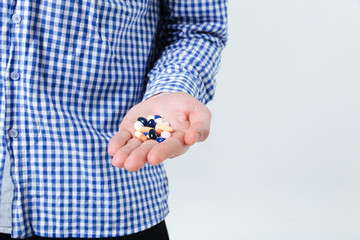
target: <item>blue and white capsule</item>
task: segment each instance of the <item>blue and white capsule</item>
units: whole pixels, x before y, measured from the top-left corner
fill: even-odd
[[[159,115],[149,115],[147,118],[148,122],[150,119],[154,119],[154,120],[162,117]]]
[[[161,137],[157,137],[157,139],[156,140],[160,143],[164,141],[165,139]]]

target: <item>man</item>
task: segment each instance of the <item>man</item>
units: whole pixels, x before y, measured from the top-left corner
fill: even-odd
[[[85,0],[67,1],[63,0],[25,1],[1,0],[0,5],[0,49],[1,53],[0,112],[0,168],[1,198],[0,229],[3,237],[40,239],[47,238],[86,238],[137,239],[168,239],[164,220],[169,212],[167,201],[168,184],[163,161],[183,154],[194,142],[206,140],[209,132],[211,115],[205,104],[214,97],[215,77],[218,70],[221,52],[227,40],[226,0]],[[171,123],[175,131],[172,137],[161,143],[151,140],[143,143],[133,135],[134,131],[133,124],[139,116],[145,116],[159,114]]]

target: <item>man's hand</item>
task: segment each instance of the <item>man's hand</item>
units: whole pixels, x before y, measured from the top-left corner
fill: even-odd
[[[119,127],[119,130],[111,139],[108,146],[108,153],[113,156],[112,163],[115,167],[124,168],[132,172],[137,171],[147,163],[154,165],[159,164],[169,158],[173,158],[186,152],[193,143],[203,141],[208,137],[210,128],[211,117],[211,113],[207,107],[189,94],[184,92],[177,92],[173,93],[161,93],[150,98],[138,104],[131,108],[124,118]],[[133,125],[140,116],[147,118],[147,116],[156,114],[161,116],[164,120],[169,122],[174,131],[171,137],[160,143],[154,140],[150,140],[143,142],[134,136],[135,130]]]

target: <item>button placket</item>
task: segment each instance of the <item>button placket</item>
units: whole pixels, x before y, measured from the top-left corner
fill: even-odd
[[[15,45],[13,50],[16,52],[16,49],[18,45],[19,29],[17,28],[19,24],[22,20],[21,16],[17,13],[14,13],[11,17],[11,21],[17,25],[14,25],[15,28],[14,33],[14,38],[15,42],[14,43]],[[18,71],[16,65],[18,64],[16,64],[12,67],[13,69],[13,70],[10,74],[10,79],[14,81],[18,81],[20,78],[20,72]],[[13,139],[18,138],[19,134],[18,129],[17,131],[16,126],[15,126],[8,130],[8,133],[9,137]],[[15,54],[14,57],[16,57]],[[14,61],[15,63],[17,62],[15,61]]]
[[[15,43],[14,42],[15,45],[14,49],[15,51],[18,43],[19,32],[21,30],[17,28],[18,24],[20,23],[22,19],[20,15],[16,13],[14,13],[11,18],[11,21],[16,24],[15,27],[14,33],[15,35],[14,37]],[[20,78],[20,73],[16,69],[14,65],[14,72],[13,70],[10,74],[10,78],[15,81],[19,80]]]

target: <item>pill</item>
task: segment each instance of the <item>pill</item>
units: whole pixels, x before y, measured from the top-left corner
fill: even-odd
[[[154,119],[150,119],[147,124],[146,126],[148,127],[155,128],[155,126],[156,124]]]
[[[144,125],[142,126],[145,126],[147,125],[147,121],[144,117],[140,117],[136,120],[139,121]]]
[[[170,136],[171,138],[171,133],[167,131],[162,131],[161,133],[161,137],[165,139],[169,138]]]
[[[156,124],[155,130],[158,132],[159,131],[167,131],[171,133],[173,132],[173,128],[167,125],[162,123],[163,124]]]
[[[137,131],[138,130],[142,127],[144,127],[143,123],[139,121],[137,121],[134,123],[134,127]]]
[[[156,120],[155,118],[155,123],[158,124],[158,123],[162,123],[165,121],[161,118],[157,118]]]
[[[149,135],[148,132],[144,132],[143,134],[149,139]]]
[[[157,138],[157,134],[155,130],[153,129],[152,128],[149,132],[149,138],[153,140],[156,140]]]
[[[141,127],[141,128],[136,131],[138,131],[142,133],[148,132],[152,129],[154,128],[148,127]]]
[[[161,137],[158,137],[156,140],[160,143],[164,141],[165,139]]]
[[[167,122],[159,115],[151,115],[147,117],[147,119],[143,117],[139,117],[135,123],[134,124],[134,128],[136,129],[135,136],[144,142],[150,139],[158,141],[160,143],[171,137],[172,134],[174,130],[170,126],[169,122]]]
[[[142,133],[138,131],[136,131],[134,135],[143,142],[148,140],[148,138]]]

